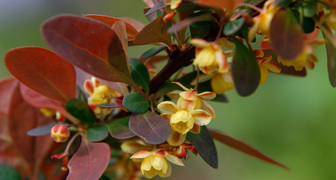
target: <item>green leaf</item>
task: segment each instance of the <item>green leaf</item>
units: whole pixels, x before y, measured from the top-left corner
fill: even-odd
[[[104,125],[98,125],[91,127],[88,131],[87,136],[89,141],[94,142],[98,142],[103,140],[108,137],[109,132],[107,127]]]
[[[21,179],[20,175],[16,169],[12,167],[5,164],[0,164],[0,179],[3,180],[19,180]]]
[[[303,15],[306,17],[314,17],[312,16],[316,15],[317,9],[317,0],[306,0],[302,2],[303,11]]]
[[[238,18],[238,19],[234,21],[230,21],[226,23],[223,29],[223,31],[226,36],[230,36],[233,35],[239,31],[243,26],[245,22],[245,18],[243,17],[242,17]]]
[[[207,164],[214,168],[218,168],[218,160],[216,148],[211,135],[206,126],[201,126],[201,131],[199,134],[195,134],[191,133],[192,132],[187,133],[187,138],[194,147],[195,145],[196,150]]]
[[[72,115],[78,119],[79,121],[84,123],[88,125],[92,125],[96,120],[96,116],[95,114],[87,104],[80,100],[76,99],[70,99],[65,106],[66,110]]]
[[[120,107],[116,104],[114,103],[112,104],[97,104],[98,107],[107,108],[115,108]]]
[[[132,58],[132,59],[129,60],[129,64],[131,72],[132,77],[135,82],[144,89],[146,94],[149,94],[149,75],[148,71],[146,67],[140,60]],[[164,45],[163,47],[165,47]]]
[[[233,38],[235,43],[234,58],[233,56],[232,67],[232,73],[236,91],[242,96],[248,96],[250,95],[255,91],[259,84],[260,78],[260,72],[258,63],[256,58],[250,49],[249,49],[241,42],[235,38]]]
[[[190,25],[190,29],[191,37],[194,38],[200,38],[206,34],[211,28],[212,23],[208,21],[201,21],[199,22],[193,23]]]
[[[130,130],[128,126],[129,122],[129,116],[126,117],[118,119],[112,121],[107,124],[108,129],[111,136],[117,139],[127,139],[132,137],[135,136],[131,130]]]
[[[293,11],[289,9],[284,10],[280,10],[275,13],[271,22],[270,29],[270,35],[271,43],[274,47],[274,51],[278,54],[284,59],[291,60],[295,58],[302,52],[304,45],[304,35],[301,26],[294,15]]]
[[[171,126],[170,125],[169,121],[163,117],[155,113],[149,112],[145,113],[147,114],[136,114],[138,115],[133,114],[130,119],[129,122],[129,127],[133,133],[141,138],[146,142],[150,144],[160,144],[166,141],[167,138],[170,133]]]
[[[275,0],[275,2],[273,2],[283,7],[289,7],[292,1],[293,0]]]
[[[168,47],[164,46],[160,45],[162,46],[157,46],[152,48],[145,52],[139,57],[142,59],[149,58],[154,56],[167,48]]]
[[[143,95],[136,93],[131,93],[127,95],[126,95],[123,100],[122,105],[128,110],[134,113],[144,113],[148,111],[149,105],[148,101],[147,100]]]
[[[309,18],[303,17],[302,20],[302,26],[303,32],[307,34],[312,32],[314,31],[316,26],[314,21],[313,18]]]
[[[50,134],[50,131],[52,128],[53,127],[59,123],[52,123],[47,125],[46,125],[35,128],[28,131],[27,134],[30,136],[42,136]]]

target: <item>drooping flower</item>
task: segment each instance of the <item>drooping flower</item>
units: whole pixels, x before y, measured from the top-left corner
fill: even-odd
[[[167,152],[163,150],[159,150],[151,151],[143,150],[136,153],[130,158],[137,162],[141,161],[141,165],[140,168],[143,175],[147,178],[151,178],[157,175],[161,176],[162,177],[166,177],[170,176],[171,172],[171,165],[169,162],[173,163],[180,166],[184,166],[183,161],[182,163],[181,159],[176,156],[172,155]]]
[[[229,67],[222,48],[218,43],[214,42],[208,42],[202,39],[196,39],[198,38],[190,40],[190,44],[194,45],[196,48],[196,57],[194,60],[193,65],[194,65],[198,66],[201,71],[206,74],[210,74],[212,72],[216,70],[218,70],[222,72],[228,71]]]
[[[258,63],[260,71],[260,79],[259,84],[261,84],[265,83],[268,76],[268,72],[270,71],[274,73],[280,73],[281,69],[278,64],[272,61],[272,56],[270,56],[264,57],[264,52],[261,50],[257,49],[253,51],[255,56],[256,56]]]
[[[222,73],[218,71],[217,71],[215,72],[214,72],[211,78],[211,82],[210,80],[212,90],[217,94],[221,94],[229,90],[234,89],[234,85],[233,80],[231,74],[231,72],[228,72]]]

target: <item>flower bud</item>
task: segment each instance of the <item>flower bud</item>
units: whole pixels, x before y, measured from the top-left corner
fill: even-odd
[[[55,142],[59,143],[67,141],[68,137],[69,139],[70,133],[70,132],[67,127],[61,124],[59,124],[55,125],[52,129],[51,128],[50,135]]]

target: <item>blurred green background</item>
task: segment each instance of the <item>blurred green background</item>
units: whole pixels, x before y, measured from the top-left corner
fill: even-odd
[[[288,166],[291,170],[287,171],[234,150],[220,143],[216,143],[219,157],[219,169],[211,169],[202,159],[191,154],[189,160],[185,162],[186,167],[178,167],[173,165],[173,174],[168,179],[221,180],[219,179],[235,180],[335,180],[336,176],[336,90],[328,83],[326,54],[323,46],[316,51],[319,58],[316,68],[312,71],[308,71],[308,76],[303,78],[281,75],[271,74],[266,83],[258,88],[255,94],[248,97],[239,97],[234,90],[227,93],[230,102],[225,104],[213,103],[217,113],[217,118],[210,123],[210,127],[219,129],[224,132],[253,146]],[[39,27],[47,19],[57,14],[66,13],[81,15],[90,13],[107,15],[117,17],[131,17],[144,23],[148,23],[143,14],[143,9],[146,5],[140,0],[130,0],[126,1],[114,0],[76,0],[72,1],[62,0],[0,0],[0,47],[1,67],[0,74],[2,78],[10,76],[4,65],[3,60],[6,52],[12,48],[23,46],[38,46],[47,47],[40,34]],[[130,57],[138,57],[147,47],[131,47],[130,52]]]

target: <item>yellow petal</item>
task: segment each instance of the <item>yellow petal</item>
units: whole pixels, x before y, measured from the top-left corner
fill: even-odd
[[[207,91],[203,92],[197,95],[199,97],[205,100],[211,100],[215,98],[216,97],[216,93],[210,91]]]
[[[144,171],[148,171],[152,168],[151,161],[151,156],[149,156],[145,158],[144,159],[141,164],[141,171],[143,172]]]
[[[169,101],[166,101],[162,102],[157,106],[158,108],[162,113],[173,114],[179,110],[178,108],[173,102]]]
[[[134,159],[132,158],[136,159],[140,159],[145,158],[153,154],[153,152],[147,150],[144,150],[140,151],[131,156],[130,159]]]
[[[201,126],[209,124],[212,118],[210,114],[203,110],[198,109],[191,112],[191,116],[192,115],[194,119],[194,123],[199,125]]]
[[[160,171],[160,169],[161,171],[165,163],[167,163],[167,162],[164,157],[156,155],[152,155],[151,157],[150,155],[152,167],[155,169]]]
[[[168,153],[167,152],[166,159],[172,163],[180,166],[184,166],[184,165],[181,159],[176,156],[172,155]]]
[[[187,100],[183,98],[179,98],[177,106],[178,108],[186,111],[192,111],[195,107],[197,105],[197,101],[191,100]]]
[[[215,111],[213,107],[208,103],[204,101],[202,101],[202,109],[204,109],[208,112],[209,112],[213,119],[215,119],[216,118],[215,113]]]
[[[188,42],[191,42],[189,43],[197,47],[202,48],[208,47],[210,45],[206,40],[198,38],[193,38],[195,39],[192,39]]]
[[[186,138],[186,134],[182,134],[177,132],[172,129],[171,130],[171,131],[167,139],[167,141],[170,145],[175,146],[179,146],[179,145],[183,144]]]

